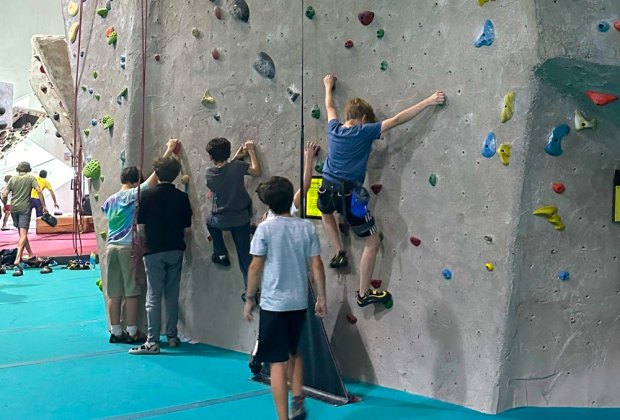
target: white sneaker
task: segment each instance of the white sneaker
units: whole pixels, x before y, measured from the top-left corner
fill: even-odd
[[[137,347],[132,348],[128,351],[130,355],[131,354],[141,355],[142,354],[159,354],[160,352],[160,348],[158,343],[149,343],[147,342]]]

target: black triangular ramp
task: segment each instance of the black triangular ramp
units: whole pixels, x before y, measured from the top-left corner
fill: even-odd
[[[316,298],[309,280],[308,285],[309,290],[308,297],[309,301],[305,324],[300,342],[299,350],[304,360],[304,390],[306,396],[338,406],[361,400],[348,393],[335,360],[322,320],[316,316],[314,311]],[[269,364],[265,363],[260,374],[254,376],[251,380],[270,385],[270,375]]]

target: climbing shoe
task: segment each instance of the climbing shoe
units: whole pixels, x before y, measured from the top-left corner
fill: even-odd
[[[358,306],[362,307],[366,306],[370,304],[381,303],[386,303],[391,297],[388,291],[380,290],[374,290],[370,289],[362,296],[360,296],[358,291],[356,291],[357,301]]]
[[[130,353],[128,354],[140,355],[144,354],[151,355],[159,354],[160,352],[160,348],[158,343],[151,343],[147,342],[137,347],[131,348],[128,352]]]
[[[40,271],[41,274],[48,274],[53,272],[52,268],[48,266],[44,266]]]
[[[330,264],[330,268],[344,268],[348,266],[348,261],[346,253],[346,252],[347,251],[341,250],[331,259]]]
[[[228,255],[224,255],[218,256],[216,254],[212,254],[211,258],[213,263],[218,264],[224,266],[230,266],[231,264]]]
[[[16,277],[19,276],[23,276],[23,271],[20,265],[16,265],[13,272],[12,276]]]
[[[6,274],[6,270],[5,266],[1,266],[0,269],[0,273],[1,275]]]
[[[180,339],[177,337],[167,337],[169,347],[179,347],[181,343]]]
[[[248,365],[251,371],[254,375],[259,375],[262,370],[263,365],[262,362],[258,361],[255,356],[256,355],[252,354],[249,361]]]
[[[293,396],[293,405],[291,415],[291,420],[305,420],[307,417],[307,412],[305,408],[304,400],[304,396]]]
[[[127,343],[128,334],[125,332],[124,332],[119,336],[118,336],[114,334],[110,334],[109,343]]]

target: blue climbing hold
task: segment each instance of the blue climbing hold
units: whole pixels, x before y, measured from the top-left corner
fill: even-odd
[[[94,93],[94,89],[93,88],[89,88],[88,90],[89,94],[93,95],[92,94]]]
[[[553,129],[549,136],[548,142],[544,148],[545,152],[552,156],[560,156],[563,152],[561,144],[562,140],[566,135],[570,133],[570,129],[568,125],[562,124]]]
[[[486,20],[484,24],[481,32],[476,40],[474,44],[477,49],[483,46],[491,46],[495,39],[495,33],[493,24],[491,20]]]
[[[610,24],[606,21],[600,21],[597,26],[598,31],[603,33],[608,31],[610,27]]]
[[[452,277],[452,272],[448,269],[447,268],[442,270],[442,276],[445,278],[443,279],[450,280]]]
[[[97,125],[98,123],[97,119],[92,119],[91,122],[91,124],[93,127]]]
[[[489,132],[484,141],[483,146],[480,154],[486,158],[492,158],[496,153],[497,147],[496,140],[496,136],[493,132]]]
[[[558,276],[561,281],[566,281],[570,279],[570,275],[568,271],[563,271],[559,272]]]

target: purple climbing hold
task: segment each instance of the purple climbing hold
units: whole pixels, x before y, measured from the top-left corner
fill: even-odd
[[[358,18],[361,24],[365,26],[369,25],[374,19],[375,14],[371,11],[364,11],[359,13],[358,14]]]
[[[230,7],[229,11],[232,16],[236,19],[244,22],[248,22],[250,13],[249,7],[245,0],[235,0]]]
[[[276,70],[274,62],[268,54],[264,52],[260,52],[256,57],[255,61],[253,65],[254,69],[265,78],[272,79],[275,77]]]
[[[496,137],[493,132],[489,132],[484,141],[483,146],[481,151],[481,155],[486,158],[492,158],[496,153],[497,148],[496,141]]]
[[[552,156],[560,156],[563,152],[561,143],[563,139],[566,135],[570,133],[570,129],[568,125],[562,124],[553,129],[549,136],[547,144],[544,148],[545,152]]]
[[[495,35],[494,26],[491,20],[486,20],[480,33],[474,44],[477,49],[483,46],[488,46],[492,45],[495,39]]]

